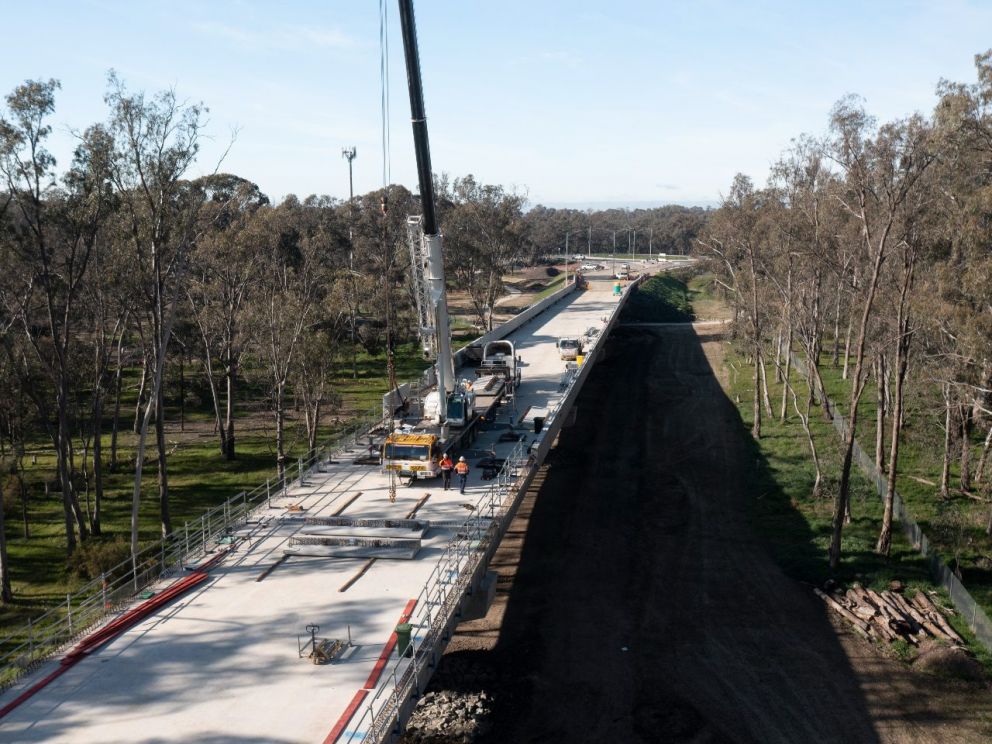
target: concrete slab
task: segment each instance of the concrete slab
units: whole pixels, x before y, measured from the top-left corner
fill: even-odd
[[[29,699],[0,722],[0,740],[24,742],[122,743],[209,742],[321,742],[363,688],[401,614],[421,589],[456,529],[432,529],[421,534],[421,547],[414,560],[398,561],[308,557],[283,558],[292,538],[314,529],[305,525],[306,517],[329,516],[360,493],[346,511],[351,517],[403,519],[424,495],[430,496],[415,515],[422,520],[465,520],[488,486],[480,468],[472,468],[464,495],[454,488],[445,492],[438,479],[400,488],[390,502],[388,478],[376,467],[350,464],[365,450],[357,449],[261,510],[247,540],[210,572],[209,580],[88,657]],[[593,273],[590,290],[574,294],[525,324],[511,336],[523,361],[523,379],[513,406],[503,406],[472,448],[506,458],[516,444],[497,440],[528,411],[551,407],[560,396],[563,365],[555,348],[555,338],[601,327],[616,306],[611,281],[597,281]],[[298,657],[299,637],[309,638],[304,626],[317,623],[322,638],[351,638],[356,646],[335,663],[316,665]],[[27,686],[55,668],[56,660],[24,682]],[[10,701],[24,689],[24,684],[0,697],[0,706]],[[535,439],[532,431],[526,434],[525,444]],[[339,591],[360,573],[360,579]]]

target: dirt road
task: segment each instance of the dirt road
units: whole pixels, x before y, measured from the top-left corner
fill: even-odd
[[[879,657],[858,639],[835,627],[811,592],[783,575],[747,527],[743,475],[750,450],[736,410],[723,393],[706,357],[719,356],[719,342],[686,329],[619,329],[582,392],[576,423],[563,434],[553,457],[529,493],[495,560],[500,579],[497,600],[486,619],[461,625],[431,686],[463,693],[485,690],[492,699],[491,730],[476,742],[987,742],[992,711],[988,692],[919,674]]]

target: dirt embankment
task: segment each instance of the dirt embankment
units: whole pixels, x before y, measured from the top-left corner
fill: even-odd
[[[409,742],[978,742],[991,740],[992,700],[987,690],[917,672],[881,657],[861,640],[834,624],[812,592],[784,576],[747,528],[744,477],[750,456],[741,422],[714,375],[721,361],[720,341],[685,328],[618,330],[582,393],[575,425],[568,429],[525,500],[496,557],[498,596],[486,619],[461,625],[432,682],[432,689],[458,695],[486,693],[486,704],[461,717],[433,704],[412,722]]]

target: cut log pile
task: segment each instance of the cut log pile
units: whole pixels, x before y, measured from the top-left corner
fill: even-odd
[[[911,600],[896,591],[883,591],[879,593],[856,584],[845,593],[840,590],[828,594],[816,587],[814,591],[828,606],[849,623],[857,633],[866,639],[891,642],[901,639],[917,647],[921,641],[931,638],[964,647],[964,641],[951,627],[941,610],[925,592],[919,590]]]

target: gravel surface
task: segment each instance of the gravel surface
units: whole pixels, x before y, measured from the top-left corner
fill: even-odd
[[[522,505],[492,565],[499,574],[497,598],[485,619],[461,624],[410,726],[406,742],[979,742],[992,740],[992,699],[983,685],[939,678],[890,661],[833,621],[811,591],[783,575],[747,527],[743,475],[749,452],[745,429],[714,375],[722,360],[720,337],[684,328],[618,329],[582,391],[575,425],[567,430]]]

